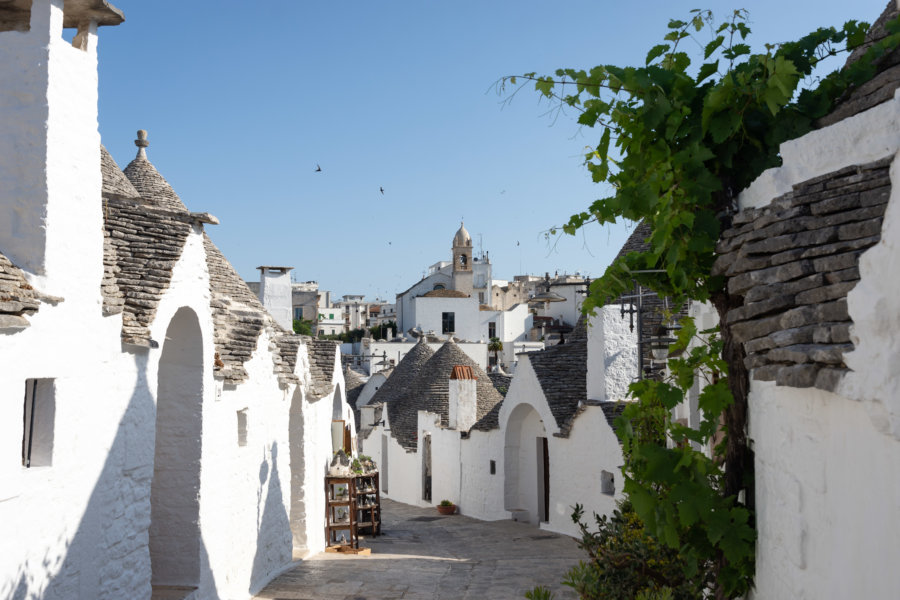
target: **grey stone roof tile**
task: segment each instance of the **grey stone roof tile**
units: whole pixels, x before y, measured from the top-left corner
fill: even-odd
[[[365,384],[362,378],[352,369],[348,366],[343,369],[347,401],[354,413],[356,426],[359,430],[360,418],[360,409],[356,404],[360,394]]]
[[[735,338],[743,344],[746,352],[745,364],[756,380],[774,380],[777,385],[816,388],[833,391],[847,371],[843,356],[854,348],[849,332],[852,322],[848,313],[846,297],[859,281],[858,261],[862,253],[880,240],[883,217],[891,193],[890,168],[893,156],[863,165],[851,166],[795,185],[792,191],[763,207],[746,210],[736,216],[731,228],[723,232],[717,247],[718,257],[712,273],[725,276],[730,294],[743,297],[743,305],[730,310],[725,317]]]
[[[6,256],[0,253],[0,333],[14,332],[28,327],[30,323],[26,317],[33,314],[38,310],[40,303],[39,296],[33,288],[27,281],[22,271],[13,265]]]
[[[256,347],[259,336],[263,329],[271,319],[267,314],[258,299],[250,290],[221,252],[204,231],[203,238],[210,281],[211,300],[210,304],[213,314],[216,353],[221,365],[217,363],[215,368],[216,374],[228,383],[236,384],[246,379],[247,374],[243,365],[251,356]]]
[[[149,328],[155,316],[157,305],[170,285],[173,269],[193,228],[205,220],[203,215],[189,213],[174,191],[148,160],[142,147],[123,175],[107,151],[101,147],[101,168],[104,184],[104,274],[101,287],[105,315],[123,313],[122,340],[130,344],[147,346],[151,344]],[[266,311],[221,252],[204,231],[203,240],[210,280],[210,305],[213,318],[215,350],[214,373],[228,383],[238,384],[248,377],[244,365],[256,348],[264,327],[272,340],[273,369],[282,387],[301,382],[295,373],[298,352],[304,338],[283,330]]]
[[[188,212],[187,208],[169,184],[147,158],[144,147],[140,147],[136,157],[124,168],[124,173],[145,202],[149,205],[161,207],[180,212]]]
[[[123,323],[121,335],[124,343],[146,347],[151,344],[149,328],[155,317],[157,307],[171,280],[172,270],[181,255],[183,247],[192,227],[189,214],[151,207],[136,200],[108,197],[104,211],[104,273],[101,285],[104,315],[122,314]]]
[[[900,48],[895,50],[875,60],[876,73],[872,78],[859,86],[846,92],[838,101],[830,114],[816,122],[816,127],[825,127],[892,99],[900,81]],[[854,50],[847,59],[846,65],[856,62],[870,46],[888,35],[886,24],[898,15],[898,7],[894,1],[890,0],[882,14],[870,28],[866,36],[866,42]]]
[[[107,198],[111,197],[135,200],[142,198],[140,194],[121,170],[113,158],[102,144],[101,146],[102,197]]]
[[[324,398],[332,392],[332,384],[338,348],[338,342],[331,340],[323,340],[308,338],[307,343],[309,354],[311,379],[312,383],[311,396],[315,399]]]
[[[487,374],[492,383],[501,395],[505,397],[511,383],[512,376],[506,374],[491,372]]]
[[[413,382],[418,376],[423,365],[434,355],[434,351],[429,347],[424,338],[420,338],[410,351],[405,354],[399,364],[393,369],[391,374],[375,393],[369,403],[389,403],[404,395]]]
[[[488,375],[452,341],[448,341],[420,368],[419,374],[402,397],[387,404],[392,436],[406,449],[414,449],[417,443],[417,414],[419,410],[426,410],[440,415],[442,425],[447,426],[449,422],[449,380],[454,366],[467,366],[471,367],[477,380],[476,385],[477,404],[476,409],[476,422],[472,429],[487,430],[499,428],[497,417],[503,397],[494,387]]]
[[[579,402],[584,402],[587,397],[586,383],[587,367],[587,340],[577,340],[547,348],[542,351],[529,353],[525,355],[530,362],[562,436],[567,438],[572,422],[577,415]]]

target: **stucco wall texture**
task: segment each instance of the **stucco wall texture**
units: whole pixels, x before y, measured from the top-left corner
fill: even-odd
[[[900,268],[897,159],[890,167],[891,197],[882,223],[881,240],[863,253],[859,261],[860,280],[847,297],[854,349],[844,355],[848,371],[833,393],[812,388],[802,389],[751,380],[749,431],[755,453],[756,497],[758,520],[757,571],[753,598],[795,598],[892,597],[900,587],[900,572],[895,568],[900,556],[900,539],[894,526],[900,519],[900,484],[894,475],[900,462],[900,376],[893,366],[900,354],[896,333],[900,324],[900,291],[896,274]],[[792,185],[842,169],[896,156],[900,146],[900,99],[895,91],[893,99],[782,145],[783,166],[766,172],[740,196],[741,207],[759,207],[790,190]]]
[[[0,250],[19,267],[35,289],[59,298],[42,302],[25,328],[0,330],[0,578],[0,598],[84,599],[150,598],[152,581],[195,586],[194,599],[247,598],[291,562],[295,537],[302,550],[315,552],[324,548],[324,471],[331,454],[330,426],[335,410],[352,423],[336,349],[330,381],[313,384],[306,342],[300,342],[292,379],[284,378],[284,354],[275,343],[276,325],[268,320],[248,347],[245,381],[227,384],[213,373],[217,358],[204,226],[194,222],[153,313],[146,347],[123,343],[123,312],[104,317],[100,286],[104,276],[104,228],[97,110],[96,27],[89,27],[85,51],[62,40],[63,0],[34,0],[29,32],[0,32],[0,231]],[[29,388],[37,391],[36,413],[52,416],[35,430],[32,467],[23,466]],[[177,548],[189,558],[167,566],[163,556]],[[311,390],[325,386],[328,398],[311,398]]]

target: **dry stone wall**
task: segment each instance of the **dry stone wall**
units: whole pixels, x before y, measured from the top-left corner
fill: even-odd
[[[795,185],[791,191],[761,208],[745,210],[735,217],[731,228],[724,232],[717,248],[720,255],[714,267],[714,275],[726,275],[729,294],[743,296],[745,304],[728,312],[726,319],[736,339],[744,344],[747,355],[745,362],[755,379],[793,387],[813,387],[833,391],[847,370],[842,356],[853,349],[846,296],[860,279],[858,264],[860,255],[880,240],[882,221],[890,194],[889,169],[892,157],[868,164],[848,167]]]

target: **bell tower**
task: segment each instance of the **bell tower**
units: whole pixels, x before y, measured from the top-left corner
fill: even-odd
[[[471,296],[473,292],[472,246],[472,239],[462,222],[459,229],[456,233],[453,240],[452,253],[453,258],[452,281],[453,289],[464,293]]]

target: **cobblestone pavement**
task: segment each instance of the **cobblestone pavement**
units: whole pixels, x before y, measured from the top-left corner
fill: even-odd
[[[310,557],[275,579],[254,598],[258,600],[320,600],[457,599],[488,600],[523,599],[526,591],[539,584],[550,588],[556,593],[555,600],[577,599],[575,591],[559,583],[567,570],[585,556],[572,538],[540,530],[531,525],[509,521],[485,522],[459,515],[440,516],[434,508],[419,508],[383,499],[383,527],[381,536],[361,538],[361,546],[372,547],[372,555],[358,556],[323,553]]]

